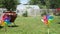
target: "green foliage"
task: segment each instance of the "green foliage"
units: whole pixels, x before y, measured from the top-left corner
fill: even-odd
[[[30,4],[33,5],[37,4],[37,0],[30,0]]]
[[[46,4],[45,0],[40,0],[40,1],[42,5],[46,5]]]
[[[30,4],[34,5],[39,4],[45,5],[45,1],[43,0],[30,0]]]
[[[54,8],[60,8],[60,0],[50,0],[51,6],[49,7]]]
[[[48,14],[44,11],[45,12],[41,13],[41,16],[46,15]]]
[[[56,8],[60,8],[60,0],[31,0],[30,3],[30,4],[35,5],[39,5],[40,8],[44,8],[46,5],[46,8],[54,8],[52,9]]]
[[[3,7],[3,3],[2,5],[3,0],[0,0],[0,8]]]
[[[25,17],[28,17],[27,10],[24,14],[23,12],[23,16]]]
[[[2,6],[8,10],[15,10],[18,3],[18,0],[0,0],[0,5],[1,3],[0,7],[2,7]]]
[[[43,8],[47,5],[46,4],[46,0],[31,0],[30,3],[30,4],[35,5],[39,5],[40,8]],[[44,7],[43,7],[43,6],[44,6]]]

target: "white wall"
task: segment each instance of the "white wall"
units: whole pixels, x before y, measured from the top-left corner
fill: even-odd
[[[18,5],[17,10],[19,10],[18,15],[22,16],[23,12],[24,14],[26,10],[28,12],[28,16],[32,16],[41,15],[37,13],[40,13],[40,7],[39,9],[38,5]]]

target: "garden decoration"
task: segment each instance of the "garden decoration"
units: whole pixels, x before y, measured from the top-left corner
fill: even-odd
[[[9,15],[11,19],[10,18],[10,22],[14,24],[15,25],[17,25],[13,22],[16,20],[17,16],[16,12],[12,11],[7,11],[9,12],[5,12],[3,13],[7,13],[8,17]]]
[[[10,20],[11,19],[10,16],[9,16],[6,14],[5,13],[2,17],[2,21],[6,24],[10,24],[11,23]]]
[[[15,23],[14,22],[17,16],[16,12],[7,11],[9,12],[4,12],[0,18],[1,18],[0,21],[0,26],[5,27],[5,29],[6,31],[6,27],[13,22],[15,26]]]
[[[54,17],[50,15],[44,15],[42,19],[40,20],[47,26],[48,30],[48,34],[49,34],[49,30],[50,26],[49,28],[51,22],[52,22]]]
[[[5,15],[2,15],[0,22],[0,26],[5,27],[5,31],[7,26],[9,24],[11,24],[10,19],[10,18],[7,14],[3,14]]]

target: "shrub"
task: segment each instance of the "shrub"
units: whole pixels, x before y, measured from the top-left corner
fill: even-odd
[[[28,17],[27,12],[27,11],[24,13],[23,14],[24,17]]]

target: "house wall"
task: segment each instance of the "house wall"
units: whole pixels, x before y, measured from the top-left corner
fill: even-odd
[[[35,16],[40,15],[40,9],[33,9],[29,8],[31,9],[21,9],[17,11],[19,13],[16,13],[20,16],[24,15],[22,14],[25,13],[27,10],[28,16]]]

